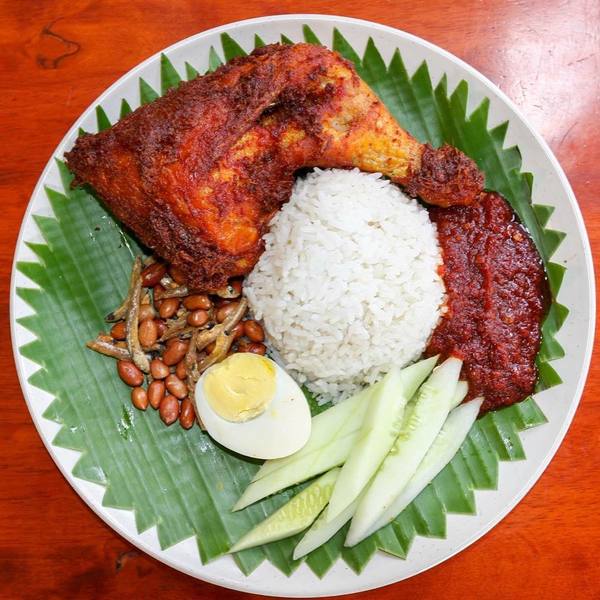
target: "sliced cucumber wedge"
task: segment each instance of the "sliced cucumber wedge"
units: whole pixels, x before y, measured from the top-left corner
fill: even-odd
[[[341,465],[346,461],[355,443],[369,403],[369,398],[373,388],[372,387],[362,391],[355,396],[327,410],[313,418],[310,438],[303,448],[289,457],[266,461],[234,506],[233,511],[240,510],[270,495]]]
[[[335,482],[340,470],[333,469],[318,479],[246,534],[231,547],[228,552],[232,553],[289,537],[298,533],[310,526],[329,501]]]
[[[412,406],[408,409],[399,435],[389,453],[384,460],[356,509],[345,544],[350,547],[362,540],[390,507],[411,479],[442,427],[448,415],[456,390],[462,364],[461,360],[451,357],[435,369],[427,381],[422,385]]]
[[[455,392],[454,396],[451,403],[451,410],[456,407],[460,405],[466,396],[468,392],[468,383],[465,381],[458,381]]]
[[[337,480],[326,514],[326,520],[333,520],[354,502],[371,479],[392,447],[402,427],[402,420],[406,404],[430,373],[437,361],[437,356],[416,363],[404,369],[392,368],[380,382],[374,387],[369,402],[368,410],[358,436]]]
[[[325,508],[295,548],[293,554],[293,559],[296,560],[308,554],[325,543],[351,519],[361,498],[357,498],[332,520],[327,519],[328,508]]]
[[[453,458],[461,446],[468,434],[479,413],[483,398],[477,398],[452,410],[439,433],[411,479],[401,493],[375,524],[364,534],[365,538],[389,523],[405,509]],[[355,543],[362,541],[358,539]]]
[[[238,511],[268,496],[293,485],[307,480],[344,463],[355,443],[358,431],[355,431],[338,440],[335,445],[317,456],[308,455],[254,482],[250,483],[234,506],[232,511]]]
[[[311,427],[311,433],[308,441],[302,449],[287,457],[265,461],[251,481],[255,481],[299,461],[312,461],[318,463],[323,455],[329,452],[337,443],[341,439],[359,430],[363,422],[372,388],[367,388],[354,396],[336,405],[313,417]],[[325,467],[322,472],[332,467]]]

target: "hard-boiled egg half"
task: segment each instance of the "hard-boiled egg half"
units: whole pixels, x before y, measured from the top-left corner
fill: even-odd
[[[304,446],[310,434],[311,418],[309,406],[301,389],[286,371],[269,358],[251,353],[236,353],[205,371],[196,385],[195,398],[196,411],[210,436],[224,446],[242,455],[263,459],[273,459],[290,455]]]

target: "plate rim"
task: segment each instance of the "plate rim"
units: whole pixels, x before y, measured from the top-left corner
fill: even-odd
[[[579,370],[575,391],[568,410],[552,445],[518,494],[482,528],[448,551],[445,557],[404,577],[388,577],[385,582],[361,584],[359,574],[354,581],[355,585],[333,593],[340,595],[370,590],[411,578],[448,560],[482,537],[508,515],[530,491],[546,469],[562,443],[579,405],[589,370],[593,348],[596,314],[596,289],[591,249],[582,213],[567,177],[552,150],[511,99],[495,84],[472,66],[448,51],[420,37],[400,29],[368,20],[336,15],[308,13],[293,13],[251,18],[228,23],[195,33],[160,50],[139,63],[118,78],[90,103],[88,107],[80,114],[55,147],[32,192],[22,219],[14,251],[11,272],[9,318],[12,350],[20,386],[33,422],[40,437],[52,459],[69,484],[90,509],[117,533],[133,545],[164,564],[193,577],[220,586],[239,591],[281,597],[281,591],[266,590],[239,571],[239,579],[232,579],[207,573],[200,574],[185,566],[178,564],[161,550],[156,551],[140,538],[141,534],[130,535],[103,506],[96,507],[78,482],[82,481],[63,465],[58,457],[51,439],[47,439],[33,411],[31,393],[38,389],[27,381],[22,362],[23,358],[16,343],[16,331],[15,304],[19,299],[16,293],[16,267],[18,250],[24,243],[25,225],[32,217],[34,199],[41,189],[61,146],[74,132],[79,124],[125,80],[133,77],[148,65],[160,59],[162,53],[167,54],[202,37],[233,31],[238,27],[265,23],[319,21],[335,26],[343,24],[361,26],[372,30],[392,34],[426,47],[455,64],[488,87],[492,88],[499,99],[515,113],[540,147],[558,177],[572,209],[579,236],[584,249],[584,262],[588,283],[588,296],[590,315],[587,326],[587,342],[584,352],[584,360]],[[296,593],[288,591],[284,593],[288,597],[307,596],[306,592]],[[317,592],[310,597],[318,597],[324,595]]]

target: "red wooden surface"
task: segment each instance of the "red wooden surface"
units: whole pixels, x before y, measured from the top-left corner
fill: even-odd
[[[600,169],[600,4],[595,0],[467,1],[450,3],[441,1],[348,0],[344,3],[261,0],[199,2],[152,0],[72,0],[0,2],[0,120],[3,136],[0,157],[0,191],[2,202],[0,237],[0,309],[4,325],[0,330],[0,358],[3,376],[0,467],[0,598],[123,598],[156,597],[236,598],[242,596],[189,578],[140,553],[106,526],[81,501],[60,474],[41,443],[27,411],[15,373],[8,327],[8,294],[12,256],[20,222],[36,180],[63,134],[88,104],[113,81],[143,59],[178,40],[205,29],[239,19],[291,12],[338,13],[373,20],[409,31],[446,48],[484,73],[513,99],[550,144],[568,175],[583,211],[593,248],[600,250]],[[374,598],[588,598],[600,596],[599,542],[600,538],[598,471],[600,467],[600,365],[594,362],[580,408],[569,433],[547,471],[519,506],[496,528],[465,551],[440,566],[410,580],[362,596]]]

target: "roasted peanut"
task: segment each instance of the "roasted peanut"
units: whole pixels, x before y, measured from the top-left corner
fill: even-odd
[[[249,352],[261,355],[265,355],[267,349],[265,345],[259,342],[253,342],[249,344],[248,348],[248,352]]]
[[[238,343],[237,348],[237,352],[247,352],[262,355],[266,355],[266,347],[264,344],[257,342],[251,342],[249,343],[242,340],[242,341]]]
[[[163,361],[166,365],[171,366],[176,365],[179,361],[183,359],[187,351],[188,347],[188,343],[175,338],[175,341],[170,344],[166,349],[163,355]]]
[[[211,354],[215,349],[216,348],[216,344],[215,342],[211,342],[206,346],[205,350],[207,354]]]
[[[175,374],[179,379],[184,380],[185,380],[187,376],[187,372],[185,362],[185,358],[178,363],[176,367]]]
[[[207,312],[202,309],[198,309],[188,314],[187,318],[187,322],[190,326],[195,327],[200,327],[206,324],[209,320],[209,316]]]
[[[141,410],[146,410],[148,403],[148,398],[146,390],[142,387],[134,387],[131,392],[131,396],[132,404],[137,408]]]
[[[163,263],[155,262],[144,269],[141,274],[141,279],[143,287],[153,287],[157,285],[165,274],[166,272],[166,267]]]
[[[159,310],[159,314],[161,318],[166,319],[171,318],[176,313],[178,309],[180,304],[179,299],[175,298],[167,298],[161,302]]]
[[[124,321],[120,321],[113,326],[110,331],[111,337],[116,340],[125,340],[126,336],[126,326]]]
[[[238,302],[233,302],[220,307],[217,311],[216,316],[217,322],[221,323],[232,313],[238,308]]]
[[[158,336],[156,322],[152,319],[146,319],[140,323],[138,331],[138,337],[142,348],[149,348],[155,344],[157,340]]]
[[[140,306],[138,318],[139,322],[141,322],[148,319],[152,319],[156,316],[154,308],[151,304],[141,304]]]
[[[216,308],[220,308],[224,306],[228,305],[232,303],[232,301],[233,300],[224,298],[216,297],[213,302],[213,303]]]
[[[195,419],[195,412],[193,404],[190,398],[186,397],[181,404],[181,410],[179,418],[180,424],[184,429],[189,429],[193,426]]]
[[[250,342],[246,339],[241,339],[237,344],[235,347],[234,352],[240,353],[242,352],[246,352],[248,351],[248,347],[251,342]]]
[[[170,374],[165,380],[165,384],[168,391],[174,396],[179,399],[182,399],[186,397],[188,392],[186,384],[175,374]]]
[[[177,284],[181,285],[186,283],[186,279],[185,275],[181,269],[175,266],[171,265],[169,268],[169,273],[171,277]]]
[[[200,309],[204,310],[208,310],[212,305],[212,303],[208,296],[204,294],[194,294],[185,298],[183,301],[184,307],[191,311]]]
[[[161,402],[165,396],[165,385],[163,381],[159,380],[154,380],[148,387],[147,393],[147,397],[150,404],[155,410],[160,406]]]
[[[238,322],[235,327],[231,330],[230,335],[232,335],[234,340],[236,340],[240,338],[244,335],[244,326],[243,322]]]
[[[247,320],[243,322],[244,326],[244,332],[246,336],[253,342],[263,342],[265,337],[263,328],[257,321],[253,320]]]
[[[117,367],[118,373],[123,382],[132,387],[136,387],[141,385],[144,379],[143,373],[133,362],[125,360],[119,360],[117,363]]]
[[[156,358],[151,361],[150,366],[150,372],[153,378],[158,380],[163,379],[169,375],[170,371],[168,366],[160,359]]]
[[[157,329],[157,334],[158,338],[162,337],[166,331],[167,327],[166,323],[161,319],[155,319],[155,321]]]
[[[179,407],[179,402],[175,397],[171,395],[166,395],[162,400],[159,407],[159,413],[162,420],[166,425],[170,425],[176,421],[179,415],[180,405]]]

